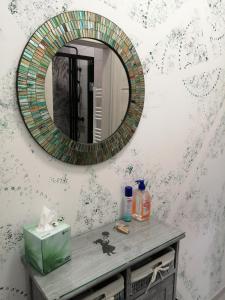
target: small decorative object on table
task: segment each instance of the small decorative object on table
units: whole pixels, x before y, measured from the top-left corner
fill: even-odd
[[[129,233],[129,229],[128,226],[120,222],[118,223],[116,223],[115,227],[114,227],[117,231],[122,233],[127,234]]]

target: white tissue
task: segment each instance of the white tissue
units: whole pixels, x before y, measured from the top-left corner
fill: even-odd
[[[43,207],[40,218],[39,225],[37,227],[37,231],[42,232],[48,231],[53,229],[54,228],[52,224],[55,222],[57,222],[57,215],[55,211],[54,210],[50,210],[48,207],[44,206]]]

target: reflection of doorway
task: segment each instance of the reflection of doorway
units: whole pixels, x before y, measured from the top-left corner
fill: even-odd
[[[53,64],[52,68],[53,72],[53,103],[54,121],[57,127],[73,140],[85,143],[93,143],[93,90],[92,88],[94,80],[94,58],[89,56],[76,55],[67,53],[57,53],[53,60]]]
[[[83,143],[97,143],[107,138],[115,132],[123,120],[127,110],[130,94],[126,71],[117,55],[106,45],[96,40],[77,39],[61,48],[54,58],[48,69],[45,81],[45,91],[47,106],[51,117],[56,125],[65,135],[74,140]]]

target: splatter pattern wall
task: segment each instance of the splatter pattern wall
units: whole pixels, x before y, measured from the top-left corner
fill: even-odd
[[[225,221],[225,152],[225,11],[225,1],[207,0],[101,0],[83,1],[2,0],[0,4],[0,37],[1,41],[0,54],[0,187],[0,299],[20,300],[28,298],[28,292],[25,282],[25,273],[20,258],[23,252],[22,224],[38,221],[43,205],[53,208],[71,224],[73,235],[92,229],[119,218],[121,203],[121,187],[139,178],[145,178],[153,196],[153,214],[163,221],[177,226],[186,232],[186,236],[181,245],[178,280],[178,295],[180,300],[209,300],[224,287],[225,277],[225,237],[224,233]],[[37,27],[53,16],[67,10],[89,10],[109,18],[124,30],[135,46],[144,68],[146,92],[144,111],[140,124],[134,136],[127,146],[113,158],[101,164],[85,167],[68,165],[54,159],[42,150],[30,136],[23,123],[17,106],[15,82],[17,65],[24,46]]]

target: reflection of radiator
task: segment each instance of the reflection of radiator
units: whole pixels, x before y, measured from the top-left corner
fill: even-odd
[[[103,96],[103,89],[101,88],[95,88],[94,86],[93,91],[93,142],[96,143],[101,141],[102,139],[102,116],[103,110],[102,106]]]

